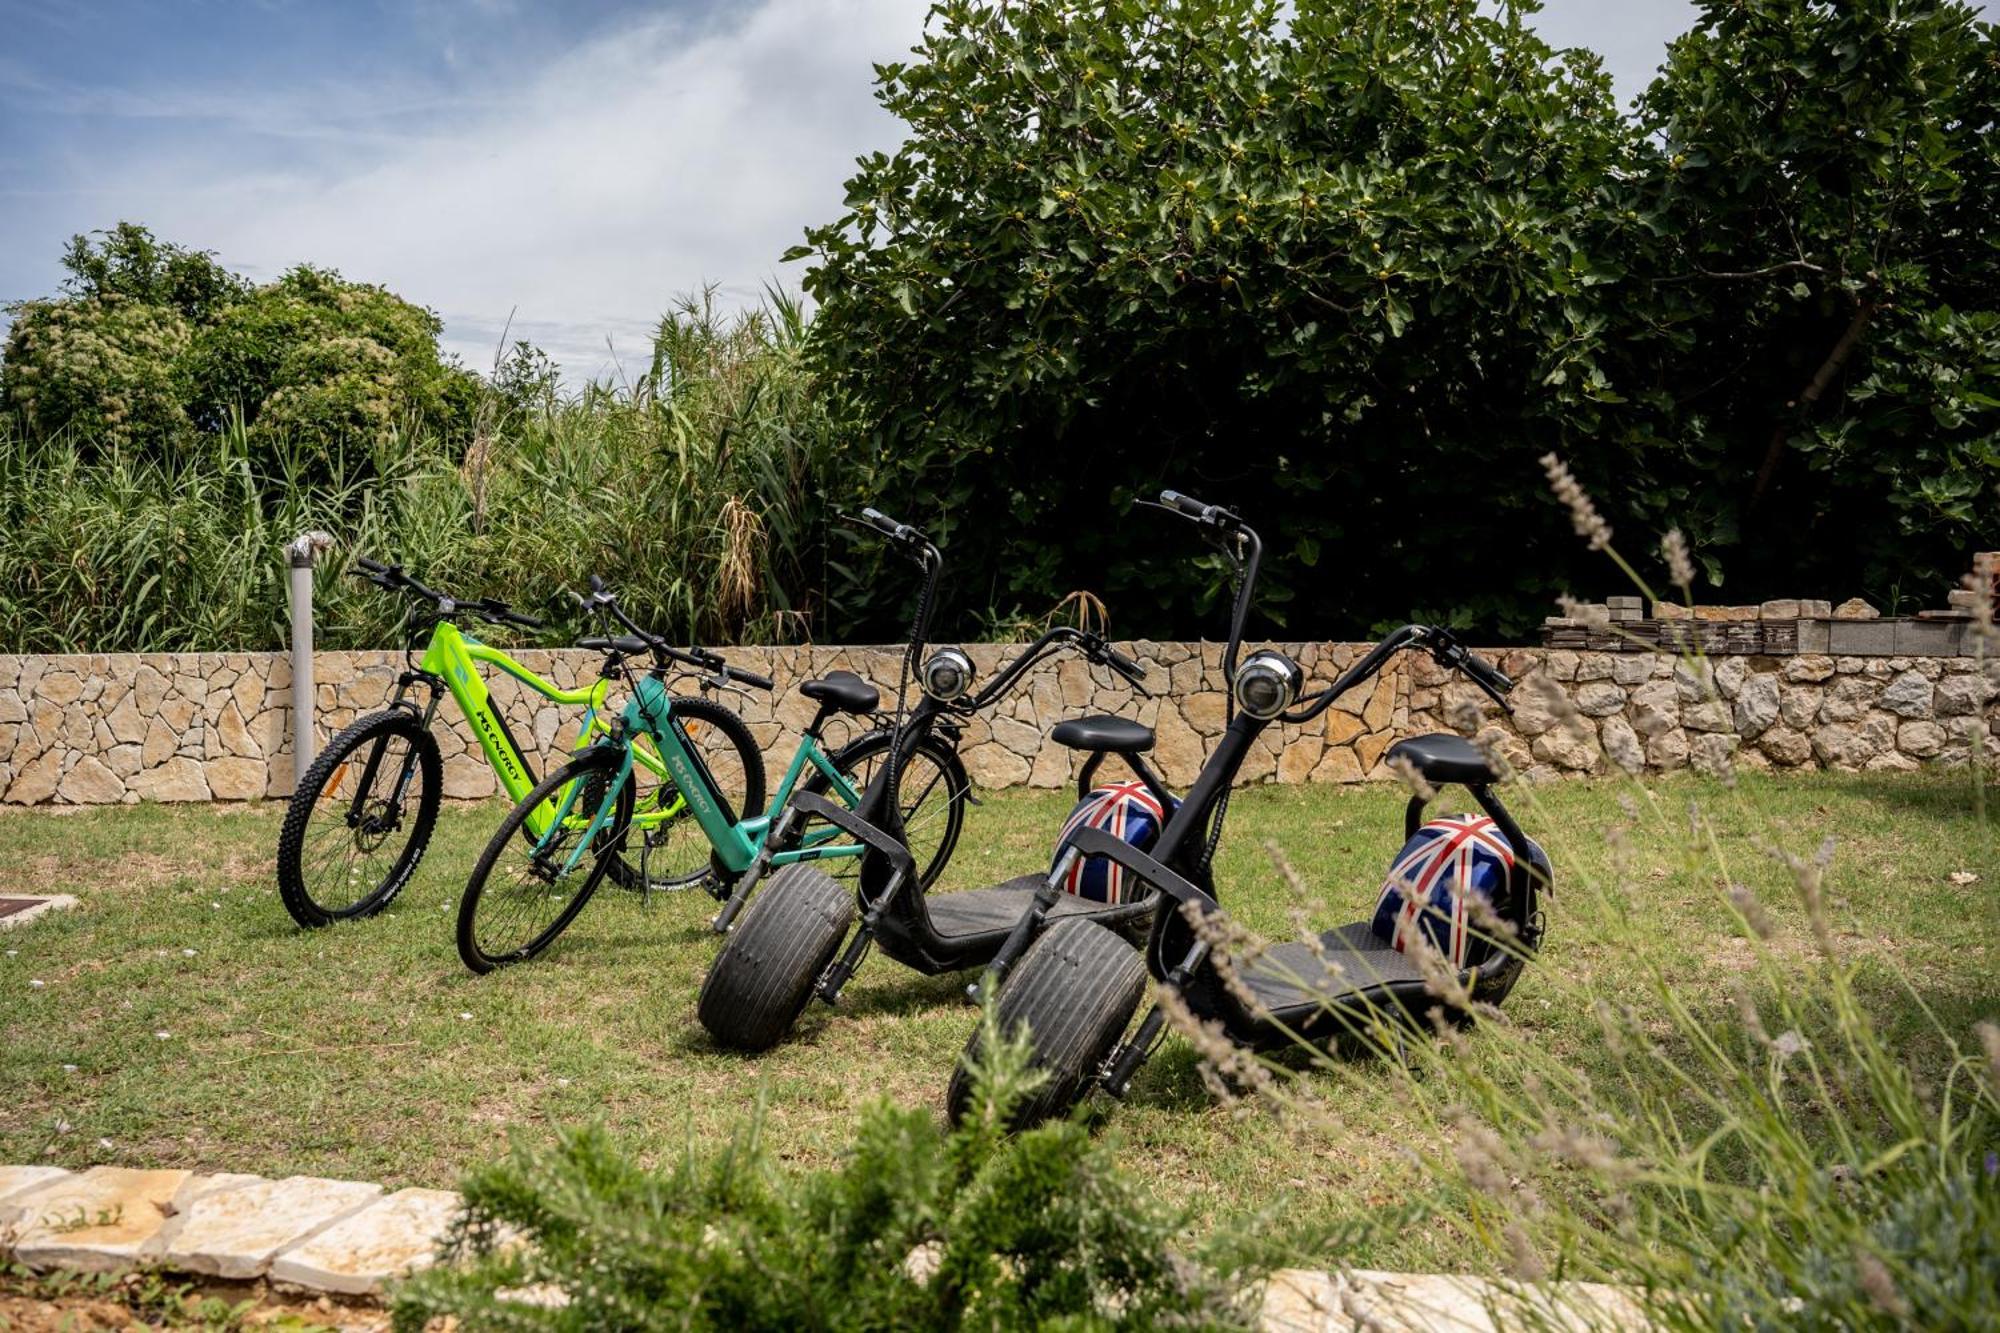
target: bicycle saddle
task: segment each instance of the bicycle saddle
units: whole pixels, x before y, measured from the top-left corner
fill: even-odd
[[[880,698],[878,689],[852,672],[838,669],[822,677],[807,680],[798,687],[801,695],[843,712],[863,715],[873,713],[879,706]]]

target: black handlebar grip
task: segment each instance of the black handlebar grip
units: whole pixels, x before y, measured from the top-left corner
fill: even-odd
[[[603,579],[598,575],[594,573],[588,577],[588,585],[594,595],[604,593],[605,587]]]
[[[546,627],[546,622],[534,616],[508,609],[501,614],[503,619],[520,627],[538,630]]]
[[[1481,677],[1493,688],[1504,694],[1510,692],[1514,686],[1513,680],[1495,666],[1474,654],[1467,652],[1467,667]]]
[[[1160,497],[1161,503],[1176,510],[1186,516],[1197,519],[1205,518],[1211,507],[1173,490],[1163,490]]]
[[[358,567],[370,573],[379,574],[385,574],[389,572],[389,566],[367,557],[357,556],[354,562]]]
[[[1117,670],[1131,678],[1142,679],[1146,676],[1147,670],[1144,664],[1123,654],[1107,645],[1103,651],[1108,662]]]
[[[775,690],[775,682],[772,678],[733,667],[724,667],[727,677],[766,691]]]
[[[873,527],[887,535],[893,536],[897,534],[900,525],[879,511],[871,507],[867,507],[862,510],[862,518]]]

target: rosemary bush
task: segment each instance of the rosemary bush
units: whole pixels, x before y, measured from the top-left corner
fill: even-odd
[[[402,1286],[393,1297],[396,1327],[412,1331],[445,1314],[466,1329],[786,1329],[1236,1328],[1253,1326],[1255,1306],[1245,1299],[1274,1245],[1226,1237],[1183,1248],[1183,1220],[1154,1202],[1079,1122],[1052,1123],[1018,1136],[1004,1132],[1008,1108],[1031,1087],[1024,1048],[989,1035],[990,1063],[977,1072],[979,1113],[942,1135],[931,1111],[873,1104],[837,1167],[806,1174],[785,1173],[763,1152],[755,1117],[719,1150],[689,1149],[664,1170],[644,1170],[595,1129],[567,1132],[547,1151],[517,1146],[508,1161],[473,1173],[463,1184],[466,1206],[448,1247],[450,1261]]]

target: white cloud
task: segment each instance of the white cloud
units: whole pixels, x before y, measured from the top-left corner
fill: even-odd
[[[565,53],[517,90],[492,89],[478,112],[387,146],[373,142],[365,160],[345,169],[304,162],[294,171],[219,174],[184,161],[163,164],[152,189],[126,213],[148,219],[159,234],[214,247],[226,264],[265,276],[303,258],[388,287],[443,314],[448,347],[485,367],[512,309],[514,334],[541,341],[574,378],[613,373],[607,338],[628,370],[646,363],[648,330],[675,295],[714,281],[730,300],[749,303],[774,276],[796,286],[798,270],[778,271],[778,257],[807,224],[834,217],[855,156],[895,143],[898,125],[873,104],[870,62],[898,59],[921,35],[922,0],[766,0],[751,11],[705,27],[661,17],[628,26]]]

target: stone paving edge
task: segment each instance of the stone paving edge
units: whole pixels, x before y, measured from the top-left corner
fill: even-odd
[[[0,1253],[37,1271],[61,1268],[101,1272],[141,1266],[239,1280],[265,1279],[282,1288],[354,1296],[380,1295],[385,1283],[434,1262],[439,1242],[459,1208],[453,1192],[412,1188],[387,1193],[377,1184],[296,1175],[274,1180],[253,1175],[99,1166],[76,1172],[50,1166],[0,1166]],[[1486,1333],[1523,1324],[1561,1330],[1647,1328],[1641,1302],[1626,1288],[1580,1282],[1517,1284],[1465,1276],[1287,1269],[1272,1274],[1261,1296],[1260,1323],[1266,1333],[1332,1333],[1365,1328],[1390,1333]]]

